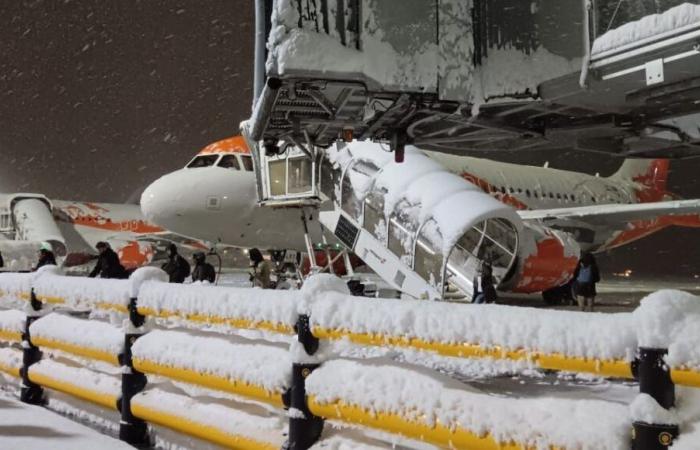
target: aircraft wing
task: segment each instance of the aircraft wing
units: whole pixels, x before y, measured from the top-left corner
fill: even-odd
[[[577,222],[584,222],[596,225],[603,225],[625,223],[642,220],[651,220],[667,216],[684,216],[697,215],[700,220],[700,198],[690,200],[677,200],[647,203],[627,204],[606,204],[576,207],[517,211],[523,220],[538,220],[546,222],[555,221],[560,222],[569,220]]]

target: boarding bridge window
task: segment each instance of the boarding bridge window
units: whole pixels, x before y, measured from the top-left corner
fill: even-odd
[[[312,161],[306,157],[288,159],[288,174],[289,178],[288,193],[293,194],[305,193],[312,190]]]
[[[218,159],[220,155],[201,155],[194,158],[187,166],[187,168],[200,168],[213,166]]]
[[[429,219],[422,227],[416,242],[414,257],[414,268],[415,272],[432,285],[442,292],[443,274],[443,256],[441,252],[442,244],[442,236],[439,230],[437,223],[434,219]]]
[[[221,159],[218,164],[219,167],[226,168],[230,168],[236,170],[240,170],[240,164],[236,156],[234,155],[226,155],[221,158]]]
[[[253,169],[253,164],[252,157],[248,155],[242,155],[241,158],[242,163],[245,170],[251,172],[255,169]]]
[[[359,196],[367,192],[371,186],[375,174],[380,170],[377,166],[370,162],[362,161],[357,161],[352,163],[344,173],[341,185],[341,208],[352,217],[358,220],[361,218],[363,198]]]
[[[595,18],[594,25],[595,37],[601,36],[608,31],[616,29],[628,23],[637,21],[651,15],[658,14],[662,14],[674,7],[687,3],[698,3],[698,1],[686,0],[594,0],[594,7]],[[671,30],[659,30],[662,32]],[[633,39],[634,34],[630,33]]]
[[[281,159],[277,160],[271,160],[268,164],[268,170],[270,182],[270,196],[283,196],[286,192],[286,173],[287,163],[286,159]]]
[[[396,212],[392,216],[389,222],[388,243],[388,248],[403,261],[408,267],[412,267],[412,257],[415,235],[418,225],[411,217],[411,205],[403,199],[395,208]]]
[[[385,244],[387,243],[387,226],[384,214],[384,197],[383,193],[371,192],[365,200],[364,213],[364,219],[363,228],[370,232],[376,239]]]

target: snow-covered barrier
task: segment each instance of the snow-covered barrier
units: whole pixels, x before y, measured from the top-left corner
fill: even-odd
[[[143,315],[169,319],[178,319],[215,325],[225,325],[236,328],[259,329],[280,333],[291,334],[296,321],[299,296],[298,291],[286,291],[191,285],[164,284],[147,281],[140,289],[138,299],[138,312]]]
[[[220,404],[199,402],[189,397],[168,392],[158,389],[153,389],[136,395],[131,401],[132,411],[135,416],[154,424],[161,425],[192,436],[212,442],[227,448],[270,450],[282,448],[286,423],[275,417],[265,417],[229,408]]]
[[[0,372],[6,373],[15,377],[20,377],[20,370],[22,366],[22,352],[16,349],[10,348],[0,348]]]
[[[39,347],[45,347],[59,350],[83,357],[109,362],[115,365],[119,364],[118,355],[124,351],[124,331],[108,323],[95,320],[87,320],[51,313],[37,320],[30,325],[30,333],[32,344]]]
[[[671,374],[675,383],[700,387],[700,331],[697,325],[700,321],[700,297],[679,290],[661,290],[645,297],[633,314],[638,332],[638,342],[640,347],[648,348],[667,349],[668,353],[665,360],[671,369]]]
[[[335,360],[324,364],[306,379],[306,389],[309,396],[309,409],[316,415],[330,419],[338,419],[416,438],[451,448],[482,448],[575,449],[620,450],[630,448],[630,421],[627,407],[615,403],[600,401],[557,399],[519,399],[495,397],[468,390],[464,385],[435,373],[422,372],[388,363],[367,361]]]
[[[78,368],[69,366],[47,359],[30,366],[28,374],[30,381],[37,384],[110,409],[117,409],[117,401],[121,393],[121,385],[120,380],[85,368]]]
[[[17,302],[25,300],[29,300],[34,274],[30,273],[15,273],[5,272],[0,274],[0,299],[5,302]]]
[[[287,349],[268,345],[234,343],[222,338],[195,336],[181,332],[156,330],[143,336],[135,342],[132,348],[133,367],[142,372],[151,373],[186,382],[255,399],[279,406],[282,406],[282,395],[289,387],[291,375],[291,359]]]
[[[64,276],[55,271],[44,273],[34,279],[32,285],[37,299],[45,303],[65,305],[74,309],[96,309],[111,310],[126,313],[128,309],[129,303],[131,298],[137,297],[141,284],[147,281],[157,283],[167,281],[167,276],[162,270],[151,267],[138,268],[128,279],[108,279]]]
[[[24,330],[26,319],[26,315],[24,312],[16,310],[5,310],[0,312],[0,340],[17,342],[21,340],[21,336]]]
[[[637,338],[632,314],[594,314],[492,305],[471,305],[405,300],[379,299],[360,299],[337,292],[324,292],[317,294],[311,303],[310,312],[311,327],[315,336],[330,339],[348,339],[356,344],[383,346],[390,345],[432,351],[444,356],[463,357],[482,357],[529,360],[543,368],[597,373],[602,375],[631,378],[630,362],[634,359],[637,348]]]

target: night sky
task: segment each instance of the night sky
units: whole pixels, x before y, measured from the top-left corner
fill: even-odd
[[[164,173],[183,166],[203,145],[237,133],[239,122],[249,116],[252,96],[253,23],[252,0],[7,0],[0,3],[0,191],[36,191],[55,198],[97,201],[136,202],[145,186]],[[600,258],[606,272],[631,268],[645,275],[691,275],[700,272],[700,230],[672,229]],[[490,155],[494,158],[539,165],[547,161],[554,167],[605,175],[614,171],[621,161],[590,154],[540,152]],[[700,160],[672,164],[671,189],[687,197],[700,197]]]

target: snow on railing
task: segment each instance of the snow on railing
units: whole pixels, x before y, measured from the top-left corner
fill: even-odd
[[[22,332],[23,332],[26,321],[26,314],[17,310],[5,310],[0,312],[0,339],[7,341],[20,341]]]
[[[571,449],[585,447],[599,450],[628,448],[631,425],[627,407],[614,402],[549,398],[545,399],[518,399],[497,397],[480,393],[454,380],[431,371],[418,371],[414,368],[380,360],[334,360],[325,363],[307,378],[306,387],[311,412],[322,417],[357,423],[410,437],[422,436],[424,441],[451,448],[552,448]]]
[[[0,298],[3,302],[8,303],[24,301],[29,300],[32,283],[35,274],[29,273],[22,273],[2,272],[0,275]]]
[[[110,409],[117,409],[117,400],[121,394],[121,383],[119,379],[102,374],[86,368],[74,367],[59,363],[50,359],[44,359],[28,368],[28,379],[32,382]]]
[[[194,336],[190,334],[181,332],[155,330],[138,339],[132,347],[132,355],[134,367],[143,373],[151,373],[202,386],[248,397],[281,406],[283,393],[289,388],[291,376],[291,360],[287,348],[270,345],[234,343],[222,338]]]
[[[115,309],[129,314],[123,330],[106,323],[51,314],[40,317],[42,302],[30,302],[26,319],[20,311],[0,312],[0,328],[21,334],[29,325],[21,363],[16,350],[0,351],[0,370],[26,378],[25,382],[54,389],[113,409],[122,392],[122,425],[144,431],[129,443],[144,442],[147,420],[217,443],[256,442],[268,449],[249,424],[260,419],[224,406],[209,417],[205,411],[218,408],[152,390],[140,394],[146,385],[145,372],[289,409],[289,442],[301,435],[307,444],[318,440],[324,419],[339,419],[439,444],[523,448],[624,448],[629,442],[629,427],[633,420],[638,437],[656,425],[645,423],[657,416],[664,430],[677,430],[678,424],[663,422],[665,415],[646,413],[674,406],[673,383],[700,386],[700,335],[694,326],[700,319],[700,298],[677,291],[662,291],[645,299],[633,314],[590,314],[488,305],[460,305],[432,302],[349,297],[346,285],[332,276],[316,276],[308,280],[301,291],[274,291],[206,286],[183,286],[158,282],[158,274],[141,272],[138,283],[128,279],[128,302]],[[631,413],[624,406],[590,401],[496,398],[470,391],[463,385],[427,369],[374,360],[335,360],[324,362],[327,352],[317,354],[319,338],[348,339],[358,344],[407,347],[454,357],[480,357],[529,360],[542,367],[631,378],[636,364],[642,393]],[[161,318],[297,333],[291,349],[232,336],[214,337],[193,332],[155,330],[145,334],[143,314]],[[116,356],[123,367],[121,381],[88,369],[69,367],[50,360],[41,360],[37,345],[113,362]],[[104,280],[93,280],[77,301],[70,297],[81,281],[48,273],[34,277],[34,283],[61,285],[51,292],[65,291],[65,306],[100,308],[97,298],[105,298],[95,286]]]
[[[119,365],[118,357],[124,350],[124,331],[108,323],[95,320],[80,319],[59,314],[51,313],[33,322],[30,326],[31,343],[39,347],[45,347],[63,351],[79,356],[103,361]]]
[[[19,378],[20,376],[20,370],[22,366],[22,352],[13,348],[0,348],[0,372]]]
[[[296,320],[299,291],[289,291],[252,289],[198,285],[182,285],[147,282],[141,288],[138,294],[138,312],[143,315],[169,319],[178,319],[214,325],[224,325],[235,328],[252,329],[252,328],[288,334],[293,333],[293,327]]]
[[[284,443],[285,422],[276,417],[267,417],[242,411],[215,403],[203,403],[186,396],[176,394],[158,389],[152,389],[135,396],[132,400],[132,408],[134,415],[149,422],[173,429],[180,429],[192,436],[229,448],[246,448],[264,450],[281,449]],[[231,446],[232,442],[237,445]]]

